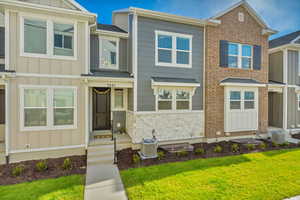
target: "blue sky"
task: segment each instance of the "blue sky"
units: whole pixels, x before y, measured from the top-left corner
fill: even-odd
[[[180,15],[189,17],[200,18],[207,18],[229,7],[240,0],[76,0],[82,5],[90,11],[98,14],[98,21],[101,23],[111,24],[112,11],[118,9],[127,8],[131,6],[148,9]],[[248,0],[248,2],[259,14],[271,28],[279,31],[279,33],[272,37],[272,38],[292,32],[300,29],[300,0]]]

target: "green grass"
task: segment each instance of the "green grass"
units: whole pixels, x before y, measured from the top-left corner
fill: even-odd
[[[41,180],[30,182],[13,185],[4,186],[0,186],[0,199],[3,200],[83,200],[84,188],[84,176],[80,175],[75,175],[71,176],[67,176],[55,179],[51,179]]]
[[[201,159],[182,162],[165,164],[142,168],[131,169],[120,172],[130,200],[227,200],[280,200],[300,194],[300,149],[282,150],[219,158]]]

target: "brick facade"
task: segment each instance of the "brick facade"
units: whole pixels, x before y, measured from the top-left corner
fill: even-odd
[[[209,25],[206,29],[206,55],[205,78],[205,134],[207,138],[216,138],[216,133],[220,131],[222,133],[217,137],[225,137],[224,128],[224,87],[220,86],[220,81],[230,77],[241,78],[251,78],[263,83],[268,83],[268,36],[262,35],[262,28],[243,6],[239,6],[219,18],[222,22],[219,26],[213,27]],[[224,68],[219,66],[219,40],[226,40],[232,42],[254,45],[260,45],[262,48],[261,70],[251,70]],[[260,132],[266,132],[268,125],[268,94],[267,87],[259,88],[259,117],[258,119]],[[255,134],[254,132],[235,132],[230,134],[230,136],[237,136]],[[244,12],[244,22],[238,22],[238,12]]]

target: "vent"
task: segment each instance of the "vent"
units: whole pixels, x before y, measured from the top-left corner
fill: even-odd
[[[239,12],[238,14],[238,18],[239,22],[244,22],[244,13],[243,12]]]

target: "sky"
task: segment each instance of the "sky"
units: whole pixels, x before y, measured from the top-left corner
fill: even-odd
[[[106,24],[111,24],[112,18],[112,11],[120,9],[127,8],[131,6],[163,12],[189,17],[204,19],[213,16],[219,12],[224,10],[236,3],[240,0],[78,0],[76,1],[90,11],[98,14],[98,22]],[[264,20],[269,27],[280,32],[272,36],[271,39],[299,30],[300,30],[300,0],[246,0],[257,12]]]

